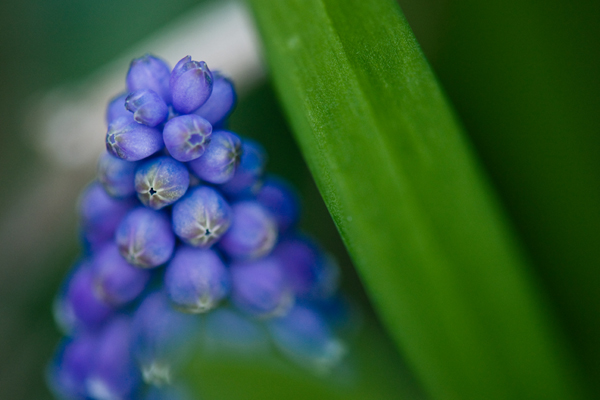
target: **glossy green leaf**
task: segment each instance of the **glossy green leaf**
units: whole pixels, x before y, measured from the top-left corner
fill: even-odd
[[[251,0],[263,38],[272,75],[297,139],[322,194],[369,293],[385,324],[432,397],[443,399],[567,399],[581,396],[573,366],[528,266],[474,156],[471,149],[396,3],[391,0],[370,1],[350,0]]]

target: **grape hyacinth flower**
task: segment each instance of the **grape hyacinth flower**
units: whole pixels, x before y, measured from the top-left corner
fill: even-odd
[[[346,351],[344,345],[334,337],[333,333],[327,323],[317,311],[305,306],[296,305],[286,315],[269,321],[269,329],[276,345],[281,351],[302,364],[308,364],[316,369],[317,373],[325,373],[336,364]]]
[[[104,324],[109,318],[115,309],[99,298],[94,288],[94,275],[90,263],[84,262],[77,267],[69,283],[64,304],[65,307],[68,307],[67,312],[71,312],[74,318],[72,331],[92,331],[96,330]]]
[[[106,146],[108,151],[113,155],[127,161],[137,161],[145,158],[155,153],[164,147],[161,132],[157,129],[136,122],[132,116],[119,117],[110,124],[106,136]]]
[[[136,122],[146,125],[150,127],[154,127],[165,121],[169,113],[167,105],[157,93],[149,89],[141,89],[129,94],[126,99],[125,106],[127,110],[133,113],[133,117]]]
[[[193,61],[190,56],[186,56],[179,61],[174,68],[170,76],[169,85],[172,97],[173,108],[178,112],[184,114],[188,114],[196,110],[206,102],[211,94],[213,86],[213,76],[207,65],[204,61]]]
[[[129,317],[121,315],[113,319],[99,334],[97,340],[97,348],[94,361],[86,381],[86,389],[89,397],[95,399],[125,399],[132,398],[138,389],[141,382],[141,375],[131,354],[131,321]]]
[[[94,289],[98,297],[108,304],[115,306],[120,306],[129,303],[138,297],[143,291],[150,279],[150,272],[133,266],[124,259],[115,243],[110,243],[98,252],[92,263],[94,279]]]
[[[80,225],[85,243],[92,250],[100,246],[113,238],[116,230],[122,219],[133,207],[134,203],[128,199],[122,200],[111,197],[98,183],[91,183],[84,191],[80,197],[79,204]]]
[[[131,112],[125,107],[125,103],[128,93],[122,93],[111,100],[108,105],[106,111],[106,122],[108,126],[114,121],[120,117],[127,117],[131,116]]]
[[[165,287],[170,298],[179,309],[192,313],[202,313],[214,308],[228,294],[230,285],[228,272],[222,260],[215,251],[208,249],[201,249],[186,246],[179,248],[167,267],[165,273]]]
[[[165,126],[163,132],[163,138],[168,151],[172,157],[181,162],[187,162],[198,158],[204,153],[211,139],[212,125],[206,120],[196,115],[183,115],[181,116],[172,118]]]
[[[217,131],[212,133],[211,141],[205,153],[200,157],[188,163],[191,170],[200,178],[205,181],[216,184],[222,184],[232,179],[240,160],[241,152],[241,141],[238,136],[231,132],[227,131]]]
[[[228,197],[239,199],[244,198],[250,198],[256,195],[261,187],[263,174],[267,160],[267,154],[263,147],[258,142],[248,139],[242,139],[242,147],[243,151],[240,160],[239,164],[232,179],[220,186],[221,191],[225,193]]]
[[[47,372],[47,379],[52,390],[59,398],[71,399],[76,398],[85,398],[87,394],[86,382],[90,372],[94,364],[94,359],[96,352],[97,341],[95,335],[87,333],[81,335],[74,339],[63,339],[57,350],[53,360],[50,365]]]
[[[267,152],[260,143],[214,126],[224,127],[237,99],[232,83],[216,71],[213,75],[204,62],[193,61],[187,55],[171,71],[165,61],[148,54],[132,61],[126,79],[126,92],[112,99],[107,108],[106,151],[98,161],[97,180],[86,187],[79,201],[80,228],[85,250],[84,257],[70,270],[54,302],[55,320],[68,339],[63,340],[47,370],[48,383],[58,398],[106,400],[190,398],[170,385],[178,385],[176,373],[199,345],[216,354],[223,351],[255,357],[276,347],[287,358],[316,372],[328,372],[340,362],[345,348],[337,336],[355,321],[339,295],[337,263],[313,241],[297,229],[300,212],[298,193],[284,180],[266,173]]]
[[[257,196],[258,202],[264,206],[275,218],[280,232],[285,233],[295,225],[299,218],[300,210],[298,196],[293,188],[284,180],[274,176],[271,176],[266,179]]]
[[[99,159],[97,172],[98,180],[102,185],[105,191],[112,197],[123,198],[133,195],[135,193],[134,180],[135,171],[137,163],[123,160],[119,158],[115,157],[108,153],[104,153]]]
[[[147,54],[132,61],[129,68],[126,79],[127,89],[129,93],[144,89],[149,89],[160,95],[166,104],[171,104],[171,93],[169,87],[169,81],[171,74],[168,64],[163,59]]]
[[[163,156],[144,162],[135,170],[135,189],[141,202],[146,206],[157,210],[174,203],[186,193],[189,185],[189,173],[186,167],[181,163],[168,156]]]
[[[216,190],[206,186],[201,186],[192,189],[179,201],[173,206],[173,228],[176,235],[185,242],[193,246],[200,247],[208,247],[217,242],[230,226],[232,210],[225,200]]]
[[[335,293],[338,287],[338,279],[339,273],[337,264],[319,250],[315,243],[306,238],[300,237],[294,237],[281,241],[273,251],[273,256],[277,258],[279,262],[286,266],[285,271],[288,281],[292,287],[296,296],[318,300],[319,299],[326,299]]]
[[[220,242],[220,246],[231,258],[244,259],[255,259],[267,254],[271,251],[276,242],[278,236],[277,225],[272,216],[258,203],[254,201],[245,201],[236,204],[232,207],[233,211],[233,221],[231,227],[225,234]]]
[[[285,314],[294,302],[293,292],[288,286],[282,265],[275,258],[267,257],[256,261],[236,263],[231,265],[232,293],[232,300],[239,309],[251,315],[261,317],[270,317]]]
[[[163,213],[142,207],[138,207],[125,216],[118,228],[115,235],[115,239],[121,254],[130,264],[143,268],[152,268],[163,264],[169,260],[173,252],[175,245],[175,238],[168,217]]]
[[[207,120],[212,125],[218,125],[232,112],[236,104],[237,98],[232,82],[222,76],[217,72],[213,73],[213,79],[214,77],[212,92],[207,101],[193,113]]]
[[[134,315],[132,326],[132,352],[141,369],[143,378],[145,382],[160,386],[171,383],[173,372],[185,359],[195,341],[199,325],[199,320],[191,315],[178,312],[171,306],[165,293],[161,291],[148,294],[142,301]]]

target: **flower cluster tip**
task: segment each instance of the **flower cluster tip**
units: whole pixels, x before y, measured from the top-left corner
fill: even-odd
[[[106,150],[98,162],[97,180],[84,189],[78,205],[84,254],[68,275],[56,299],[54,308],[56,320],[65,335],[48,370],[49,383],[58,399],[122,400],[144,398],[150,400],[191,398],[185,390],[172,385],[174,373],[203,337],[212,339],[203,344],[212,348],[219,340],[239,349],[266,342],[290,359],[318,372],[331,369],[340,361],[345,349],[336,335],[337,321],[330,311],[332,301],[341,304],[338,288],[338,269],[331,256],[298,230],[299,198],[292,186],[283,179],[264,173],[268,154],[260,143],[227,130],[227,120],[238,101],[232,82],[218,72],[211,72],[205,62],[183,57],[172,70],[163,59],[149,55],[133,60],[126,77],[126,91],[110,101],[106,111]]]

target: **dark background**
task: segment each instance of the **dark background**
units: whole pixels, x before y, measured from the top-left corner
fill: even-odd
[[[600,381],[600,214],[600,16],[600,1],[469,0],[400,0],[401,7],[464,125],[512,221],[564,331],[593,385]],[[32,177],[45,168],[47,161],[34,150],[33,140],[24,127],[32,98],[56,86],[82,79],[161,27],[200,3],[192,0],[109,0],[98,2],[75,0],[3,0],[0,7],[0,226],[10,219],[12,211],[32,189]],[[77,255],[75,201],[73,197],[73,213],[51,216],[40,222],[55,224],[54,234],[38,246],[49,249],[37,256],[16,251],[0,243],[0,397],[10,399],[47,398],[41,372],[59,336],[53,325],[50,312],[53,295],[65,271]],[[347,289],[363,299],[351,266],[293,142],[268,82],[242,98],[231,127],[251,136],[258,131],[271,156],[270,167],[298,184],[304,196],[305,227],[316,234],[342,261]],[[92,179],[93,171],[81,171],[81,182]],[[26,243],[34,249],[39,243]]]

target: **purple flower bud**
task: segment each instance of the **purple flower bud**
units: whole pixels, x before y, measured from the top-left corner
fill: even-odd
[[[263,328],[257,322],[235,310],[219,308],[207,315],[205,319],[205,330],[204,337],[206,350],[209,351],[219,352],[223,350],[234,352],[238,357],[240,353],[254,353],[267,352],[269,345],[269,340]]]
[[[141,368],[144,379],[147,383],[158,385],[171,383],[173,370],[183,363],[198,334],[200,320],[191,315],[181,313],[174,310],[171,306],[164,292],[154,292],[145,297],[134,315],[132,328],[133,336],[133,354]]]
[[[69,283],[67,293],[67,302],[66,306],[71,310],[76,321],[75,326],[75,330],[87,330],[91,331],[96,330],[113,314],[113,308],[101,300],[96,294],[94,287],[94,276],[89,264],[85,263],[79,266],[75,271]]]
[[[267,155],[265,150],[258,142],[247,139],[242,140],[242,151],[240,163],[232,179],[220,186],[220,189],[227,195],[232,197],[241,198],[254,196],[259,192],[262,181],[260,181],[267,161]]]
[[[83,334],[74,339],[64,340],[59,346],[54,358],[49,367],[47,377],[52,390],[58,398],[65,399],[81,399],[86,398],[86,382],[93,365],[96,354],[96,344],[95,336],[88,334]]]
[[[187,194],[173,206],[173,228],[176,235],[180,237],[183,241],[194,246],[206,248],[217,242],[227,230],[231,223],[231,216],[232,212],[230,207],[222,196],[215,190],[209,187],[204,186],[200,186],[189,190]]]
[[[136,122],[146,125],[150,127],[154,127],[165,121],[168,115],[168,107],[164,101],[155,91],[148,89],[140,89],[128,95],[125,102],[125,106],[129,111],[133,113],[133,117]]]
[[[155,153],[164,147],[161,133],[158,129],[149,127],[138,123],[133,120],[133,116],[121,117],[115,120],[109,125],[106,137],[106,145],[108,152],[115,156],[128,161],[137,161],[147,157]]]
[[[223,262],[215,251],[207,249],[200,249],[185,246],[178,249],[165,271],[165,287],[172,302],[181,310],[192,313],[201,313],[211,310],[228,294],[230,285],[228,273]]]
[[[213,77],[204,61],[192,61],[190,56],[186,56],[177,63],[171,74],[169,84],[172,96],[172,103],[175,110],[183,114],[188,114],[197,109],[205,103],[211,94],[213,85]]]
[[[106,118],[107,126],[120,117],[130,117],[131,113],[125,107],[125,101],[128,95],[127,93],[123,93],[110,100],[106,112]]]
[[[326,373],[339,363],[346,352],[344,345],[334,337],[328,325],[321,315],[313,309],[304,306],[296,305],[285,316],[270,320],[268,325],[272,338],[279,350],[295,361],[322,374]]]
[[[211,95],[205,103],[193,113],[206,119],[213,125],[219,124],[221,122],[232,112],[235,106],[237,98],[235,90],[231,81],[221,75],[217,72],[213,72],[214,81]]]
[[[135,188],[138,194],[138,197],[143,204],[154,209],[159,209],[174,203],[185,194],[189,185],[189,173],[185,165],[167,156],[163,156],[143,162],[137,169],[135,175]]]
[[[334,259],[330,256],[322,253],[314,243],[307,238],[299,237],[288,239],[283,241],[277,245],[272,254],[279,260],[284,270],[288,280],[297,297],[315,299],[323,299],[329,297],[334,294],[338,287],[339,273],[339,269]]]
[[[130,196],[135,193],[134,180],[135,169],[138,163],[123,160],[119,158],[115,157],[108,153],[103,153],[98,162],[97,177],[107,193],[112,196],[120,198]]]
[[[144,268],[149,268],[156,267],[166,262],[171,258],[175,245],[175,240],[168,217],[163,213],[142,207],[138,207],[127,214],[119,226],[116,232],[116,241],[120,252],[130,264]]]
[[[128,93],[143,89],[150,89],[157,93],[167,104],[171,104],[171,97],[169,87],[170,69],[165,61],[152,55],[147,54],[139,58],[133,60],[130,65],[126,80]]]
[[[145,288],[150,278],[150,272],[146,270],[140,269],[132,266],[122,257],[116,244],[110,243],[98,252],[93,261],[94,288],[98,297],[107,303],[116,307],[121,306],[132,301],[138,297]]]
[[[201,117],[194,115],[182,115],[184,116],[175,117],[169,120],[165,126],[163,132],[163,138],[166,146],[172,157],[182,162],[191,161],[201,156],[205,151],[211,139],[212,127],[210,123]]]
[[[231,258],[246,259],[258,258],[267,254],[272,250],[277,240],[278,234],[276,222],[270,214],[258,203],[254,201],[243,201],[232,206],[233,214],[232,225],[220,242],[221,247]]]
[[[281,267],[277,260],[271,257],[267,257],[258,260],[233,264],[230,269],[232,284],[232,289],[231,296],[234,303],[241,310],[251,315],[262,317],[270,317],[285,314],[294,302],[293,294],[287,285],[286,279]]]
[[[80,223],[86,244],[93,250],[99,247],[104,243],[113,239],[115,231],[123,217],[131,210],[135,203],[132,199],[122,200],[116,199],[108,195],[99,183],[95,182],[87,187],[79,198],[79,207]]]
[[[269,176],[265,181],[257,196],[258,202],[268,209],[275,218],[277,222],[280,233],[285,233],[296,224],[299,218],[300,211],[299,202],[299,197],[294,188],[283,179],[273,176]]]
[[[97,343],[97,351],[94,364],[90,372],[86,383],[88,396],[94,399],[130,399],[141,383],[141,377],[138,369],[131,355],[131,324],[130,319],[124,316],[120,316],[111,320],[98,336]]]
[[[233,178],[241,156],[241,142],[238,136],[228,131],[215,131],[212,135],[211,141],[205,153],[200,157],[188,163],[188,165],[197,176],[206,181],[211,183],[222,184]]]

